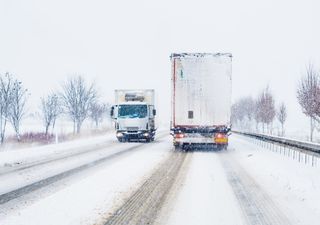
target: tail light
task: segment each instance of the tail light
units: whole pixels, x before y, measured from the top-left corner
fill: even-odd
[[[226,138],[226,135],[221,133],[217,133],[215,136],[215,138],[219,139],[224,138]]]
[[[182,133],[178,133],[173,136],[176,138],[184,138],[186,136]]]

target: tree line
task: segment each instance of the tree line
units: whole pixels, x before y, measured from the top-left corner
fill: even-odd
[[[272,134],[273,130],[273,123],[276,118],[281,125],[281,130],[280,135],[284,136],[285,130],[284,126],[287,118],[287,109],[285,103],[281,103],[276,108],[275,103],[275,98],[267,86],[256,98],[248,97],[244,97],[240,99],[232,105],[232,113],[231,119],[234,126],[239,129],[246,130],[253,130],[252,125],[254,123],[256,132],[267,132]],[[313,141],[314,130],[316,129],[320,130],[320,69],[317,69],[311,62],[306,68],[296,88],[296,98],[301,107],[302,111],[310,120],[310,141]]]
[[[316,127],[320,130],[319,124],[320,126],[320,74],[319,69],[316,69],[314,65],[310,63],[306,68],[305,76],[301,78],[298,84],[297,91],[297,98],[300,105],[304,114],[310,119],[310,141],[313,141],[313,134]]]
[[[284,135],[285,130],[284,125],[286,121],[287,116],[287,112],[286,105],[283,103],[279,104],[276,108],[275,99],[268,86],[260,92],[256,98],[252,98],[251,96],[244,97],[240,99],[232,105],[231,114],[231,120],[234,127],[241,130],[245,130],[249,131],[256,130],[256,132],[270,133],[271,135],[273,132],[273,124],[276,117],[281,125],[280,135]]]
[[[95,85],[87,83],[82,76],[75,76],[77,77],[70,78],[63,83],[62,83],[60,91],[53,91],[40,99],[40,118],[43,122],[45,135],[49,134],[50,127],[54,129],[57,120],[62,114],[67,115],[69,119],[73,122],[73,133],[80,133],[82,124],[87,118],[91,118],[97,127],[108,114],[109,108],[107,104],[99,102],[99,96]],[[2,145],[4,143],[7,124],[10,123],[14,129],[17,140],[20,141],[20,130],[22,119],[27,115],[26,104],[30,94],[28,89],[24,88],[23,83],[9,73],[4,74],[0,74],[0,140]]]

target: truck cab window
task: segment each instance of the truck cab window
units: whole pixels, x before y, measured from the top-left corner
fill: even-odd
[[[119,111],[118,116],[119,114],[119,118],[145,118],[147,115],[147,106],[145,105],[120,105],[118,111]]]

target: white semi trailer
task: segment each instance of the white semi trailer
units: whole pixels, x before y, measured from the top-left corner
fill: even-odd
[[[228,53],[174,53],[170,56],[172,68],[172,94],[171,133],[173,136],[173,143],[175,147],[181,147],[211,145],[221,148],[226,148],[228,144],[228,137],[231,126],[230,121],[231,107],[232,55]]]
[[[115,90],[115,105],[111,109],[111,115],[114,120],[116,135],[117,139],[121,142],[129,141],[134,140],[144,140],[149,142],[154,140],[156,131],[155,122],[156,110],[154,105],[155,99],[155,93],[153,89],[148,89],[146,90]]]

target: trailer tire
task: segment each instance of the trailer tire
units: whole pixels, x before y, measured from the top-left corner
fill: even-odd
[[[118,141],[121,142],[125,142],[124,138],[118,138]]]
[[[175,152],[176,151],[180,151],[181,150],[181,146],[178,144],[173,144]]]

